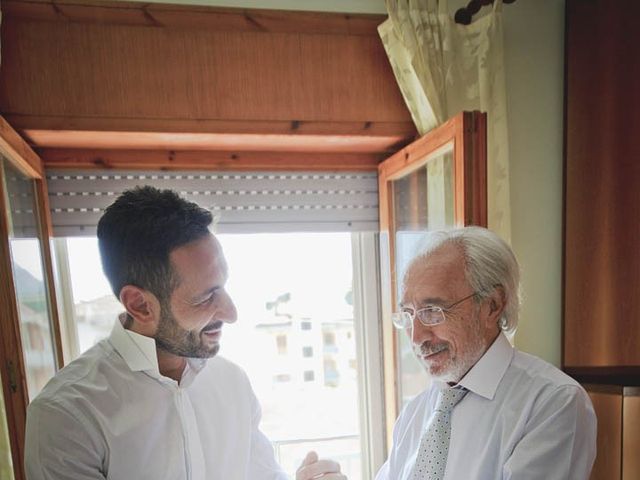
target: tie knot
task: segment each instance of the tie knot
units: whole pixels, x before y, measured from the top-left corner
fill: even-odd
[[[436,411],[449,412],[454,408],[457,403],[459,403],[466,394],[468,390],[462,387],[457,387],[455,388],[448,388],[440,390],[439,395],[436,406]]]

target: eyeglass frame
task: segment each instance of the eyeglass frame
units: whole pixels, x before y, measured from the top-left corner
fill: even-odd
[[[392,321],[394,326],[399,329],[403,330],[413,326],[416,316],[420,324],[426,327],[434,326],[444,323],[446,319],[445,311],[449,310],[467,300],[473,297],[477,297],[480,292],[473,292],[473,293],[446,306],[431,305],[427,305],[416,310],[408,307],[403,308],[398,312],[394,312],[392,315]],[[424,311],[428,311],[432,313],[439,313],[441,318],[439,322],[426,323],[420,318],[419,314]],[[395,319],[405,316],[405,321],[400,323]],[[410,317],[406,320],[406,316]]]

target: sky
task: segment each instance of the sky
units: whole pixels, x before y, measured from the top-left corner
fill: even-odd
[[[260,320],[259,315],[264,309],[264,304],[287,292],[291,293],[291,308],[310,309],[314,312],[340,316],[350,312],[344,298],[351,288],[352,278],[351,238],[349,233],[302,233],[298,234],[234,234],[218,235],[229,267],[229,277],[227,288],[235,302],[242,319],[254,319],[250,323]],[[111,293],[101,268],[96,238],[67,238],[74,302],[88,301]]]

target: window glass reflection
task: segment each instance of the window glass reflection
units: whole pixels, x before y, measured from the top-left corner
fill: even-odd
[[[452,144],[448,144],[425,159],[425,164],[393,182],[393,211],[395,238],[395,257],[399,290],[406,267],[415,254],[420,242],[426,231],[454,226],[454,168]],[[410,339],[401,331],[397,338],[399,387],[398,392],[400,404],[404,405],[425,388],[429,379],[413,353]],[[401,292],[397,291],[397,298],[400,299]]]
[[[29,398],[33,399],[55,372],[56,368],[47,290],[44,278],[41,244],[38,237],[39,233],[33,181],[22,175],[3,158],[3,166],[9,225],[9,243],[20,325],[20,331],[26,371]]]

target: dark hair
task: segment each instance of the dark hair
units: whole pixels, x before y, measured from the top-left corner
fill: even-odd
[[[169,258],[170,252],[181,246],[204,237],[210,232],[208,228],[212,221],[212,214],[196,204],[181,198],[172,190],[161,190],[148,186],[143,186],[126,191],[119,196],[113,204],[108,207],[98,223],[97,232],[103,269],[117,298],[124,285],[132,285],[148,290],[162,300],[168,298],[178,282],[173,273]]]

